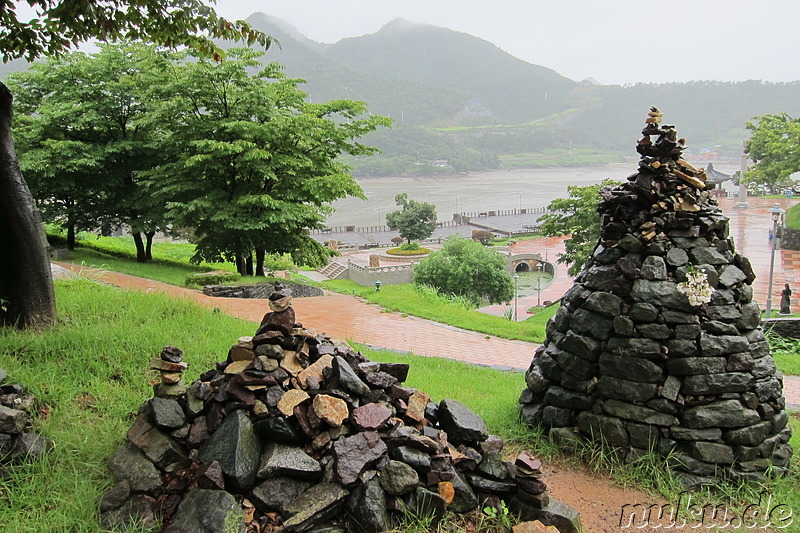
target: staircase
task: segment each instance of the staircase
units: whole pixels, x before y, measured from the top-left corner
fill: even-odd
[[[342,264],[335,261],[331,261],[324,267],[317,271],[330,279],[336,279],[347,270],[347,266]]]

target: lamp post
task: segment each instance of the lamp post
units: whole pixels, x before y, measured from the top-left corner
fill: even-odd
[[[518,293],[517,286],[519,278],[519,274],[515,272],[514,277],[513,275],[514,283],[514,319],[516,322],[518,317],[517,308],[517,301]]]
[[[767,300],[765,314],[765,318],[771,318],[772,290],[774,271],[774,262],[776,247],[778,223],[785,212],[777,202],[769,210],[772,216],[773,224],[771,239],[771,253]]]
[[[380,280],[376,280],[375,282],[376,292],[380,292],[381,282]]]
[[[541,296],[540,298],[541,290],[541,278],[543,271],[544,264],[540,261],[537,266],[538,270],[537,283],[537,308],[541,306]]]

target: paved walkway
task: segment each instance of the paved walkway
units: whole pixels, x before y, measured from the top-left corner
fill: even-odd
[[[352,296],[326,292],[324,296],[311,298],[297,298],[293,300],[298,319],[307,327],[331,336],[377,347],[428,356],[441,357],[495,367],[522,370],[529,366],[537,344],[495,338],[422,319],[385,312]],[[731,219],[731,233],[738,251],[749,258],[758,277],[754,283],[754,297],[763,309],[766,303],[770,254],[769,232],[772,224],[768,209],[777,201],[750,197],[751,209],[735,209],[736,198],[725,198],[720,201],[724,213]],[[59,263],[64,267],[117,286],[144,291],[160,291],[176,297],[188,298],[210,308],[218,308],[231,315],[258,323],[267,309],[264,301],[229,298],[212,298],[197,291],[117,273],[100,271],[66,263]],[[800,289],[800,251],[778,250],[776,254],[773,288],[773,310],[777,309],[783,284],[788,282],[797,293]],[[554,263],[557,254],[564,251],[563,238],[552,237],[516,243],[514,251],[520,253],[540,253]],[[564,265],[557,265],[554,282],[542,291],[541,299],[555,301],[573,284]],[[800,377],[785,377],[784,387],[787,403],[800,409]],[[527,316],[524,311],[536,304],[536,294],[518,300],[517,304],[522,320]],[[796,199],[777,200],[786,209],[800,200]],[[800,305],[793,299],[793,310],[800,310]]]
[[[384,312],[378,307],[364,302],[352,296],[326,292],[322,297],[294,298],[292,303],[298,320],[306,327],[335,338],[349,340],[376,347],[428,356],[447,358],[505,369],[523,370],[529,366],[537,345],[532,343],[497,338],[410,316],[404,317],[399,314]],[[56,264],[91,278],[124,288],[149,292],[158,291],[174,297],[187,298],[209,308],[217,308],[230,315],[258,323],[269,310],[265,300],[209,297],[198,291],[123,274],[84,267],[67,263]]]

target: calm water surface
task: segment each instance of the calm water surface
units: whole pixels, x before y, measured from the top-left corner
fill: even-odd
[[[393,177],[359,179],[358,183],[363,189],[367,197],[366,201],[350,198],[334,202],[336,211],[327,221],[329,226],[353,225],[360,226],[384,225],[386,213],[398,209],[394,201],[395,194],[405,192],[415,200],[434,203],[439,220],[450,220],[453,213],[540,207],[548,205],[553,199],[567,196],[567,185],[583,186],[598,183],[607,177],[623,182],[626,177],[636,171],[637,161],[626,163],[588,167],[506,170],[466,174],[448,177],[427,177],[423,178]],[[715,164],[716,169],[731,174],[736,168]]]

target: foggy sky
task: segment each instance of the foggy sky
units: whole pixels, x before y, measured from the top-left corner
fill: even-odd
[[[475,35],[526,61],[551,68],[576,81],[591,77],[604,84],[704,80],[737,81],[752,79],[771,81],[791,81],[800,79],[800,59],[796,29],[800,16],[800,2],[792,0],[499,0],[217,0],[217,13],[230,19],[244,18],[257,11],[284,19],[314,41],[334,42],[342,38],[372,33],[395,17],[442,26]]]

